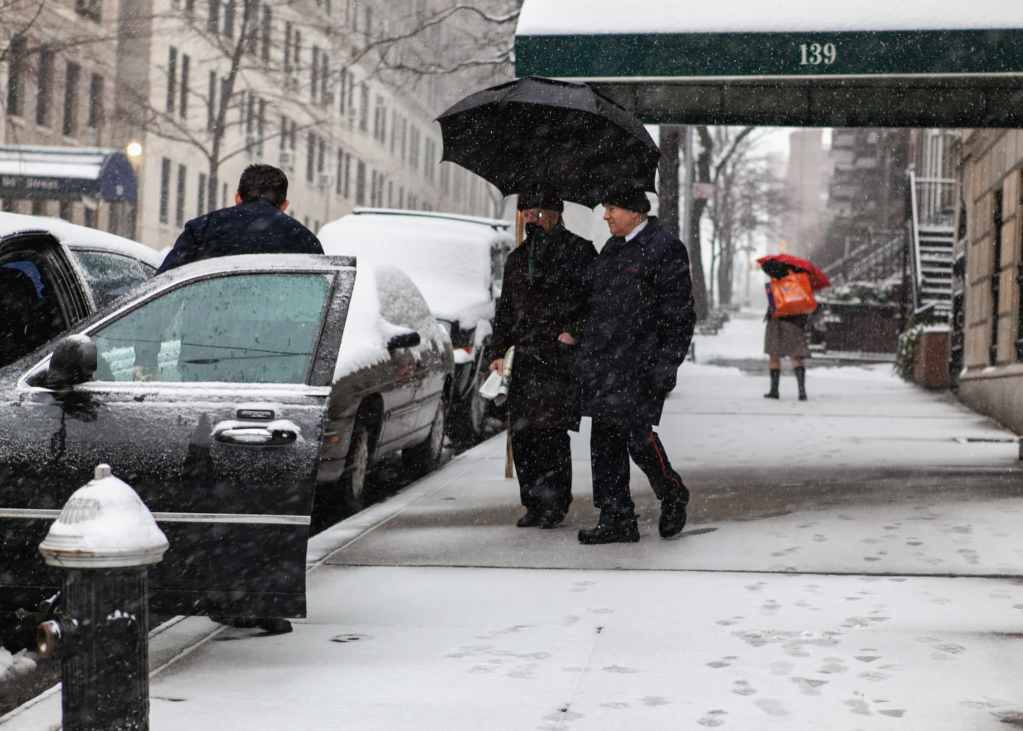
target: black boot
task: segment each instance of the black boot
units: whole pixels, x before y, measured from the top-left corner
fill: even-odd
[[[537,509],[531,508],[527,508],[526,513],[516,522],[516,526],[521,528],[534,527],[540,526],[541,516],[541,512]]]
[[[802,365],[794,369],[798,387],[798,399],[801,401],[807,401],[807,396],[805,386],[805,381],[806,369]]]
[[[598,525],[591,529],[581,529],[578,534],[578,539],[580,543],[587,545],[603,544],[619,542],[627,543],[632,542],[638,542],[640,538],[636,516],[632,512],[621,514],[607,513],[602,510]]]
[[[659,533],[662,538],[671,538],[680,534],[686,524],[688,497],[687,492],[680,490],[665,496],[661,504],[661,512],[659,522]]]
[[[770,391],[764,395],[765,398],[778,399],[780,398],[779,393],[780,369],[772,369],[769,370],[770,376]]]

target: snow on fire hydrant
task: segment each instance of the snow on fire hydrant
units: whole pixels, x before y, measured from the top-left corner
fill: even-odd
[[[66,569],[63,585],[63,607],[60,618],[39,624],[36,641],[43,656],[61,656],[63,730],[108,729],[115,731],[135,731],[148,729],[149,706],[148,687],[148,617],[147,566],[161,562],[169,543],[143,502],[129,485],[112,475],[109,465],[96,466],[94,478],[71,496],[39,548],[48,565]]]

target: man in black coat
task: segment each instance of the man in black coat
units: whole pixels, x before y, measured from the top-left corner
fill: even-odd
[[[189,221],[159,268],[158,273],[199,260],[222,256],[258,253],[296,253],[323,254],[322,246],[316,236],[298,221],[285,213],[289,204],[287,198],[288,180],[284,172],[270,165],[256,164],[247,167],[241,176],[235,198],[236,206],[216,210]]]
[[[585,320],[588,298],[587,270],[596,253],[591,242],[568,232],[561,219],[564,203],[554,191],[540,191],[519,197],[519,209],[524,212],[527,234],[526,241],[509,255],[505,267],[501,296],[497,307],[492,345],[496,359],[490,366],[495,370],[503,368],[502,357],[514,345],[514,361],[508,397],[512,454],[520,485],[520,498],[527,512],[516,522],[519,527],[555,528],[562,522],[571,501],[572,475],[569,430],[578,431],[580,418],[576,395],[574,351]]]
[[[583,414],[592,417],[591,460],[595,506],[601,510],[597,527],[579,531],[579,542],[586,544],[639,541],[639,533],[629,486],[629,456],[644,471],[662,505],[658,532],[665,538],[680,534],[685,524],[689,492],[673,468],[653,427],[659,423],[665,398],[675,386],[677,370],[686,356],[696,322],[687,249],[677,238],[660,227],[655,218],[647,217],[650,207],[645,191],[625,187],[606,193],[604,218],[612,235],[590,269],[591,282],[590,315],[579,348],[577,361]]]

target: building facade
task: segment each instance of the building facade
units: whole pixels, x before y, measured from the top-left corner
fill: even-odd
[[[1020,290],[1023,279],[1023,258],[1021,254],[1020,196],[1023,189],[1023,130],[980,129],[962,131],[961,193],[956,230],[959,235],[957,258],[963,282],[962,343],[962,370],[959,374],[959,395],[971,407],[996,419],[1018,432],[1023,430],[1023,325]]]
[[[786,251],[798,256],[810,257],[813,250],[822,240],[828,219],[827,196],[832,164],[823,140],[823,129],[798,129],[789,133],[789,153],[784,173],[786,195],[789,205],[782,219],[781,236],[786,242]]]
[[[82,224],[129,235],[133,228],[132,211],[135,202],[109,201],[89,190],[85,195],[74,192],[91,186],[66,186],[55,176],[37,175],[32,162],[15,153],[21,148],[34,160],[70,159],[61,152],[73,151],[77,155],[88,159],[116,157],[121,144],[110,120],[115,98],[116,38],[119,0],[53,0],[49,2],[17,2],[0,4],[0,144],[4,149],[0,156],[0,210],[58,216]]]
[[[441,164],[441,133],[434,119],[454,95],[474,90],[456,75],[424,75],[394,70],[395,38],[416,29],[433,12],[426,1],[294,0],[283,4],[259,0],[136,0],[132,2],[60,0],[32,26],[46,37],[75,34],[73,19],[85,13],[107,38],[80,46],[97,54],[95,63],[78,62],[77,76],[99,86],[103,94],[82,94],[76,136],[60,133],[67,125],[55,100],[67,84],[51,70],[64,68],[40,46],[27,44],[4,72],[6,99],[3,143],[74,147],[102,145],[128,152],[138,178],[137,214],[119,231],[157,249],[171,246],[186,220],[232,203],[238,178],[247,165],[261,161],[283,168],[289,176],[289,212],[313,230],[361,205],[493,215],[501,197],[481,179],[449,163]],[[403,53],[427,47],[434,59],[457,51],[447,36],[459,31],[455,18],[415,34],[398,49]],[[4,206],[63,216],[67,207],[9,200]],[[107,228],[107,221],[73,214],[76,221]],[[47,113],[44,101],[49,93],[56,106]],[[40,66],[37,82],[29,82],[30,70]],[[34,123],[36,113],[49,125]]]

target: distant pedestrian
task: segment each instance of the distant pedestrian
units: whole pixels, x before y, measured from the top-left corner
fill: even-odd
[[[666,538],[680,534],[686,522],[689,492],[670,462],[653,427],[659,423],[665,398],[675,387],[677,370],[685,358],[694,330],[695,318],[688,253],[683,243],[647,215],[651,207],[644,190],[622,187],[604,195],[605,219],[612,235],[591,267],[590,315],[578,350],[578,368],[583,415],[592,416],[591,457],[594,503],[601,513],[595,528],[580,530],[577,538],[584,544],[639,541],[639,532],[629,485],[629,456],[644,471],[661,503],[659,534]]]
[[[588,310],[588,268],[597,254],[591,242],[567,231],[562,220],[563,202],[554,190],[540,190],[520,196],[518,207],[523,213],[527,235],[525,241],[507,257],[491,346],[496,357],[490,368],[501,372],[504,352],[514,346],[514,362],[508,396],[509,426],[513,458],[520,485],[520,499],[527,512],[516,522],[519,527],[555,528],[562,522],[571,501],[572,464],[568,431],[578,431],[580,420],[575,379],[574,353]]]
[[[242,173],[235,196],[236,205],[216,210],[189,221],[159,268],[158,274],[195,261],[221,256],[262,253],[323,254],[323,249],[317,237],[297,220],[286,214],[289,203],[287,197],[289,181],[284,172],[272,165],[254,164],[247,167]]]
[[[781,359],[788,356],[791,360],[798,387],[798,400],[807,401],[804,359],[810,356],[806,335],[806,328],[810,316],[805,314],[778,318],[774,317],[774,311],[769,299],[768,310],[765,316],[766,323],[764,351],[769,357],[770,391],[764,395],[765,399],[780,399],[779,389],[781,369]]]

